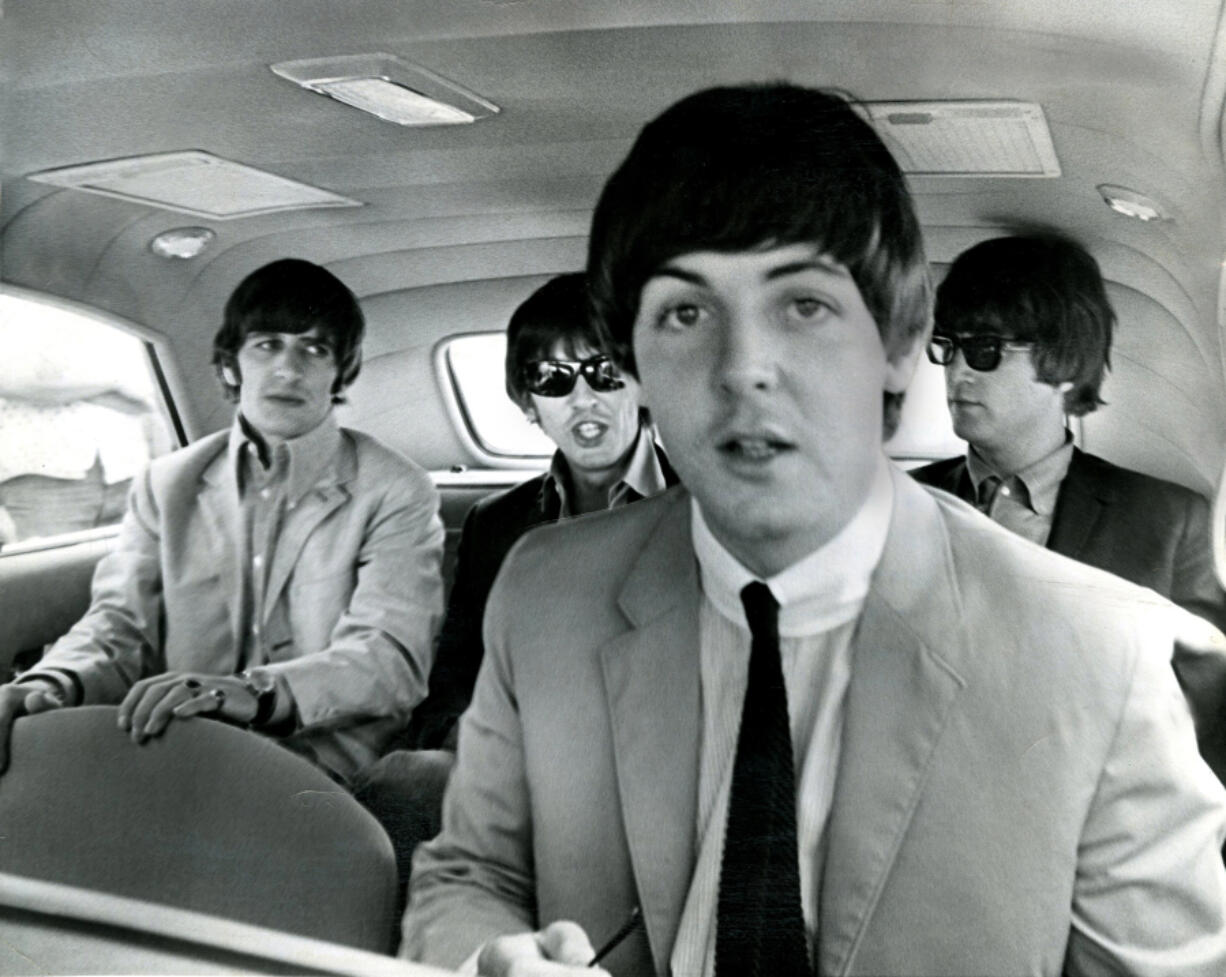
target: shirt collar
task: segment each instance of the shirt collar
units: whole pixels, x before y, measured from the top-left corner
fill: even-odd
[[[882,456],[863,505],[837,535],[815,551],[765,581],[780,605],[779,630],[782,637],[805,637],[828,631],[856,618],[868,593],[871,578],[883,551],[891,519],[894,491],[888,462]],[[721,615],[747,629],[740,593],[746,584],[759,579],[721,544],[708,528],[697,500],[691,499],[692,533],[703,592]]]
[[[624,471],[620,479],[609,488],[607,504],[610,508],[622,502],[647,497],[662,491],[668,486],[656,452],[653,439],[640,427]],[[559,450],[554,454],[542,488],[542,500],[548,499],[550,493],[556,493],[560,503],[559,510],[563,518],[572,515],[568,491],[570,480],[569,468],[563,453]]]
[[[1054,512],[1060,486],[1068,472],[1074,449],[1072,433],[1066,429],[1063,443],[1051,452],[1019,471],[1008,476],[997,472],[970,446],[967,457],[967,468],[978,497],[983,481],[994,474],[1015,489],[1020,488],[1023,502],[1038,515],[1049,518]]]
[[[238,413],[231,429],[228,447],[229,463],[242,484],[244,455],[252,464],[274,469],[284,478],[289,500],[295,502],[300,499],[315,485],[325,468],[332,463],[341,443],[341,430],[333,412],[329,412],[322,422],[309,432],[299,437],[279,444],[273,457],[269,459],[267,446],[253,427]]]

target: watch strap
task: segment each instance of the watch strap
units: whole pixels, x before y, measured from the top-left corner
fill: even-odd
[[[252,694],[256,701],[256,713],[248,724],[252,727],[257,728],[266,726],[272,718],[276,708],[277,693],[275,680],[265,676],[257,676],[247,671],[243,671],[238,676],[243,682],[246,689]]]

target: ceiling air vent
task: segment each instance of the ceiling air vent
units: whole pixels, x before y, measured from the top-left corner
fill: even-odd
[[[45,171],[29,175],[33,181],[72,188],[204,218],[225,220],[284,210],[320,207],[361,206],[360,202],[321,189],[195,150],[118,159]]]
[[[1036,103],[1013,101],[871,102],[862,106],[905,173],[926,176],[1045,178],[1062,175],[1042,108]]]

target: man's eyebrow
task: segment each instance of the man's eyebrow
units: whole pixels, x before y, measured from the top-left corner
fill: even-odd
[[[846,278],[850,276],[845,266],[836,261],[818,256],[789,262],[767,269],[762,280],[771,281],[808,271],[815,271],[841,278]],[[682,267],[666,264],[655,271],[649,278],[670,277],[693,285],[704,286],[709,283],[705,276]]]
[[[321,343],[331,345],[332,341],[329,334],[315,327],[295,335],[297,338],[303,341],[317,343]]]
[[[764,276],[765,280],[770,281],[807,271],[814,270],[841,278],[849,277],[849,273],[843,264],[818,256],[771,267]]]
[[[664,265],[652,273],[648,280],[661,277],[671,277],[690,284],[704,286],[708,284],[707,279],[702,275],[677,266],[669,265]]]

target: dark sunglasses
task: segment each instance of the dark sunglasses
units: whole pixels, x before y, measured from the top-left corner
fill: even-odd
[[[622,389],[625,385],[616,368],[606,356],[599,354],[580,361],[549,359],[529,362],[523,372],[523,383],[528,392],[545,397],[567,397],[574,388],[579,375],[583,376],[588,385],[593,391],[603,393]]]
[[[1005,351],[1021,351],[1033,349],[1034,343],[1016,342],[998,335],[979,335],[956,337],[945,335],[933,335],[927,345],[927,356],[932,363],[941,366],[947,366],[953,362],[956,352],[960,349],[968,366],[976,371],[987,372],[994,370],[999,366]]]

